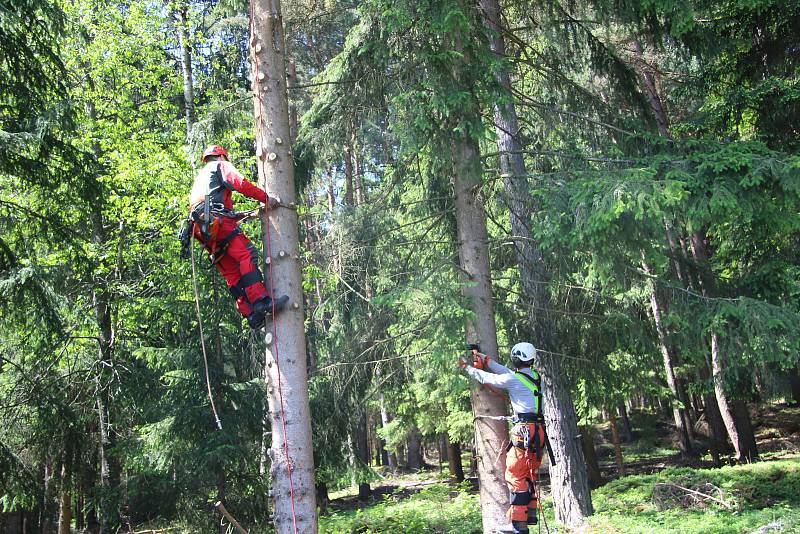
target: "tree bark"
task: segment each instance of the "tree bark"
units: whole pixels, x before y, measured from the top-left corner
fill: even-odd
[[[728,434],[734,447],[738,462],[749,462],[757,460],[759,456],[749,413],[744,401],[731,398],[726,390],[724,382],[724,375],[727,364],[725,356],[721,351],[720,345],[719,332],[712,330],[711,337],[711,372],[718,406]],[[698,268],[703,294],[710,297],[716,296],[716,285],[709,261],[710,257],[705,244],[706,237],[703,231],[697,231],[691,235],[691,245],[692,253]]]
[[[99,370],[96,378],[98,395],[96,401],[96,407],[98,411],[100,484],[104,492],[108,492],[119,484],[119,465],[110,455],[110,450],[114,445],[115,441],[110,422],[110,384],[114,380],[113,367],[113,337],[111,304],[106,284],[99,275],[93,287],[93,302],[95,317],[98,327],[98,350]],[[92,226],[92,238],[94,243],[102,247],[107,241],[102,212],[102,204],[99,200],[92,203],[92,208],[89,214]],[[108,500],[104,500],[100,507],[100,534],[111,532],[118,519],[113,506],[108,504]]]
[[[615,458],[619,477],[624,477],[626,474],[623,458],[618,428],[616,415],[613,410],[610,410],[610,415],[609,419],[612,436],[612,442],[614,446]]]
[[[751,423],[750,416],[744,401],[730,398],[725,390],[723,378],[725,363],[720,351],[718,334],[712,331],[711,338],[711,349],[712,371],[715,391],[721,415],[730,438],[736,451],[737,461],[741,463],[746,463],[758,460],[758,452],[754,434]]]
[[[452,159],[454,166],[455,212],[462,282],[462,293],[473,318],[467,320],[467,343],[479,344],[485,354],[498,355],[497,338],[489,263],[486,219],[483,203],[476,193],[482,182],[482,167],[476,142],[462,131],[454,133],[452,145]],[[471,398],[473,411],[476,415],[475,426],[483,531],[487,534],[493,531],[497,525],[506,523],[505,512],[508,505],[508,495],[504,479],[505,459],[506,425],[501,421],[483,418],[479,416],[502,416],[507,413],[505,399],[476,384],[471,383]]]
[[[549,297],[545,283],[549,278],[541,251],[536,243],[530,240],[529,207],[530,198],[527,172],[517,136],[519,129],[516,110],[512,100],[495,106],[494,111],[500,164],[510,216],[512,234],[516,236],[515,249],[522,285],[522,292],[529,305],[531,340],[534,345],[543,349],[553,347],[553,327],[551,322],[540,310],[549,308]],[[550,471],[556,520],[573,528],[584,522],[584,518],[593,512],[588,476],[581,446],[574,406],[570,395],[568,382],[560,360],[540,353],[536,363],[544,379],[544,412],[551,442],[558,462]],[[506,55],[500,20],[500,9],[497,0],[479,0],[485,24],[491,33],[490,48],[500,59]],[[494,73],[498,82],[510,95],[512,82],[506,70],[499,69]]]
[[[354,207],[354,187],[353,164],[353,158],[351,146],[346,145],[343,147],[345,168],[345,193],[344,202],[347,207]]]
[[[72,509],[71,504],[71,470],[69,465],[69,460],[66,453],[61,468],[61,478],[60,503],[58,529],[58,534],[71,534]]]
[[[188,3],[184,0],[178,3],[175,13],[175,22],[178,39],[181,52],[181,67],[183,78],[183,90],[187,135],[187,140],[191,139],[191,134],[193,126],[196,120],[194,101],[194,95],[192,61],[192,50],[189,35],[188,9],[189,9]]]
[[[464,474],[461,455],[461,447],[459,443],[450,441],[448,436],[447,456],[449,471],[451,476],[455,482],[462,482],[464,479]]]
[[[312,534],[317,533],[317,525],[312,436],[308,390],[306,345],[302,304],[303,293],[299,259],[298,217],[296,211],[286,207],[266,211],[262,219],[265,253],[277,295],[284,293],[291,297],[288,307],[267,324],[266,330],[275,334],[266,349],[267,387],[272,436],[270,473],[275,504],[275,527],[278,534],[300,532]],[[296,203],[286,78],[285,45],[280,0],[252,0],[251,11],[250,56],[251,60],[256,130],[256,152],[260,186],[281,198],[285,207]]]
[[[420,470],[423,466],[423,458],[421,448],[421,436],[417,426],[412,426],[407,438],[407,468],[413,470]]]
[[[669,137],[669,123],[656,83],[652,70],[645,62],[643,51],[641,44],[638,40],[634,39],[632,44],[634,53],[637,60],[636,68],[642,77],[644,91],[654,115],[660,135],[664,137]]]
[[[391,421],[391,418],[387,409],[384,396],[381,392],[380,400],[381,418],[382,427],[386,429]],[[385,466],[386,464],[392,473],[397,472],[398,462],[396,451],[387,451]]]
[[[622,442],[631,443],[633,440],[633,432],[624,401],[617,404],[617,411],[619,418]]]
[[[673,418],[677,433],[679,448],[683,457],[688,458],[694,454],[691,441],[691,431],[686,414],[686,405],[681,396],[681,390],[685,394],[685,390],[679,382],[674,369],[677,364],[677,358],[668,337],[667,331],[662,318],[662,305],[658,297],[655,285],[652,279],[648,279],[648,288],[650,295],[651,314],[653,318],[663,361],[667,384],[674,397],[671,401]],[[647,274],[651,272],[649,266],[643,261],[642,266]],[[679,403],[683,403],[682,407]]]
[[[356,437],[356,456],[361,465],[359,467],[362,469],[369,465],[368,456],[367,431],[366,418],[366,412],[362,412],[357,428]],[[371,497],[370,483],[362,481],[359,477],[358,484],[358,500],[365,501]]]
[[[791,398],[788,404],[800,405],[800,364],[795,364],[788,372],[789,376],[789,380],[791,393]]]
[[[581,442],[582,448],[586,462],[589,480],[592,489],[595,489],[603,485],[604,482],[597,457],[594,439],[594,431],[591,425],[586,425],[581,428]]]

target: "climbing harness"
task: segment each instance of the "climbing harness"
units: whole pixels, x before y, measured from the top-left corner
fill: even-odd
[[[536,376],[530,376],[524,373],[518,372],[514,372],[515,377],[533,393],[535,401],[534,408],[534,413],[517,414],[518,422],[533,422],[541,425],[543,432],[544,440],[543,444],[547,451],[552,465],[556,465],[556,459],[548,437],[542,413],[541,392],[541,376],[535,370],[531,370]],[[536,452],[541,457],[540,450]]]

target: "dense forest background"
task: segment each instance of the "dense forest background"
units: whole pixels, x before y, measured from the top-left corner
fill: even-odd
[[[591,424],[607,420],[624,435],[633,409],[664,413],[683,463],[717,465],[759,459],[750,410],[779,401],[800,402],[800,155],[800,0],[658,1],[540,0],[284,0],[283,11],[298,206],[317,502],[323,509],[328,491],[358,483],[366,500],[378,465],[393,471],[419,469],[433,457],[449,460],[452,477],[463,479],[475,441],[475,393],[454,363],[471,332],[492,316],[500,361],[516,341],[530,341],[540,348],[538,365],[553,385],[547,405],[556,436],[569,436],[558,450],[591,465]],[[119,525],[167,518],[210,533],[218,523],[208,502],[223,500],[255,533],[270,525],[270,463],[263,336],[249,331],[235,312],[223,282],[198,254],[198,275],[212,389],[224,428],[217,431],[208,401],[189,262],[181,259],[177,234],[203,146],[225,145],[240,172],[257,182],[248,40],[250,7],[241,0],[0,0],[0,501],[5,512],[22,514],[31,532],[70,527],[113,533]],[[488,259],[489,297],[476,309],[465,246],[471,238],[481,242]],[[486,239],[465,230],[461,194],[467,190],[485,215]],[[592,513],[585,498],[573,513],[563,508],[561,521]],[[258,243],[262,226],[248,221],[244,230]],[[240,197],[237,208],[255,207]]]

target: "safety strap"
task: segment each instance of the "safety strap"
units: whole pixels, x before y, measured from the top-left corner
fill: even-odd
[[[534,413],[540,415],[542,414],[541,405],[541,377],[535,370],[531,370],[531,372],[536,374],[535,378],[521,372],[514,372],[515,377],[528,389],[531,391],[534,396]]]

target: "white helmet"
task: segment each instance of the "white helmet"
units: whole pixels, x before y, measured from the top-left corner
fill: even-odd
[[[522,342],[514,345],[511,350],[511,354],[512,362],[528,363],[533,361],[536,355],[536,348],[530,343],[526,342]]]

